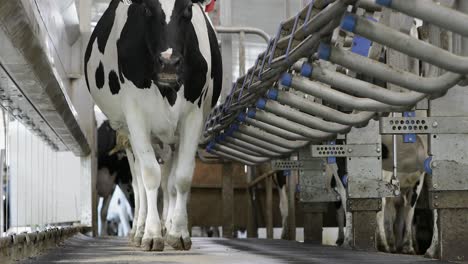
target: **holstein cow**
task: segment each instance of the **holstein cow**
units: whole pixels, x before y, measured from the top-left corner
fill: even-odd
[[[88,88],[96,103],[108,118],[112,127],[120,134],[128,136],[131,147],[126,150],[130,165],[135,173],[136,183],[139,195],[139,212],[137,217],[137,229],[133,240],[145,250],[163,251],[165,241],[175,249],[188,250],[191,246],[191,241],[187,227],[187,211],[186,207],[195,163],[195,155],[205,119],[212,107],[216,104],[221,91],[222,79],[222,65],[220,52],[215,32],[203,9],[206,1],[194,0],[134,0],[129,3],[119,0],[112,0],[92,34],[85,55],[85,74]],[[160,220],[157,205],[158,188],[161,184],[164,191],[164,210]],[[164,160],[163,165],[157,162],[156,154]],[[160,150],[172,150],[161,154]]]
[[[103,197],[103,202],[100,214],[101,230],[101,235],[107,235],[107,220],[106,222],[110,202],[116,186],[118,184],[125,195],[128,201],[133,201],[134,194],[130,187],[132,180],[132,176],[127,157],[125,157],[125,153],[119,152],[112,153],[116,146],[116,133],[110,126],[108,121],[104,121],[98,128],[98,166],[97,183],[96,185],[98,196]]]
[[[413,221],[416,204],[422,189],[425,176],[423,164],[427,156],[427,152],[422,140],[418,135],[416,138],[416,143],[403,143],[403,136],[397,136],[397,176],[401,189],[401,195],[397,197],[383,199],[382,211],[377,214],[378,234],[378,240],[380,249],[387,252],[400,252],[404,253],[415,254],[413,239]],[[382,136],[382,143],[383,177],[389,182],[393,176],[393,145],[392,136]]]

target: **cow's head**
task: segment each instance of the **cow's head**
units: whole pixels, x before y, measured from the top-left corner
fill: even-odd
[[[144,41],[144,47],[147,51],[146,54],[151,58],[145,63],[151,63],[152,72],[146,74],[151,74],[151,78],[158,86],[178,89],[184,82],[184,73],[187,66],[187,60],[185,59],[188,53],[187,48],[190,44],[190,39],[193,38],[194,32],[192,24],[192,10],[193,2],[190,0],[133,0],[129,10],[127,23],[132,20],[131,24],[138,25],[133,28],[140,32],[129,32],[128,38],[133,42],[138,41],[133,35],[139,35],[140,41]],[[138,52],[136,48],[129,52]]]

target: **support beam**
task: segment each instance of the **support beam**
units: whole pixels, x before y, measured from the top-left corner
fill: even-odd
[[[327,203],[303,203],[304,221],[304,243],[316,244],[321,245],[323,240],[323,216],[327,209]]]
[[[266,206],[265,210],[266,210],[265,214],[266,222],[266,228],[267,238],[269,239],[273,239],[273,200],[273,195],[272,190],[273,186],[272,181],[273,183],[272,176],[270,176],[265,179],[266,199]]]
[[[223,227],[223,238],[233,238],[234,226],[234,200],[233,177],[233,168],[232,163],[224,163],[222,169],[222,201],[223,207],[222,211]]]
[[[352,226],[352,244],[353,248],[358,250],[375,251],[377,250],[376,241],[376,230],[377,226],[376,217],[376,213],[381,210],[381,199],[371,198],[364,198],[360,199],[348,199],[348,210],[352,212],[353,225]]]

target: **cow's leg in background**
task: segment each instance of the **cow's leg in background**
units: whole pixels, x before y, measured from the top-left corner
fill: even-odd
[[[126,151],[127,157],[129,164],[130,169],[132,176],[132,186],[134,194],[134,202],[135,206],[133,216],[132,228],[130,232],[129,233],[129,237],[132,242],[137,230],[138,223],[138,219],[140,204],[140,195],[139,193],[137,177],[135,169],[135,158],[133,153],[131,149],[127,148]]]
[[[172,167],[172,157],[167,159],[166,159],[162,165],[161,166],[161,172],[162,176],[161,181],[161,185],[163,193],[163,207],[161,223],[162,225],[162,235],[165,236],[167,232],[167,225],[166,225],[168,217],[169,205],[169,191],[168,182]]]
[[[202,131],[203,122],[202,111],[199,109],[193,109],[181,120],[180,127],[180,139],[177,154],[176,152],[177,158],[174,162],[175,168],[170,176],[174,181],[174,186],[177,193],[175,206],[172,213],[172,221],[170,229],[166,237],[166,242],[175,249],[180,250],[189,250],[191,247],[191,240],[187,225],[188,225],[187,212],[187,202],[191,186],[192,179],[195,166],[195,157],[199,139]]]
[[[438,213],[437,209],[433,209],[433,234],[431,244],[429,248],[427,250],[425,254],[425,257],[433,258],[437,258],[439,257],[439,253],[437,249],[438,247],[439,242],[438,229]]]
[[[104,197],[103,196],[103,201],[100,214],[101,229],[100,236],[104,236],[108,235],[108,231],[107,218],[109,206],[112,196],[112,194]]]
[[[283,171],[277,171],[274,176],[273,179],[278,191],[279,202],[279,206],[282,222],[282,228],[281,239],[288,239],[287,225],[288,215],[288,198],[287,194],[286,177]]]
[[[376,218],[377,216],[377,246],[380,251],[389,252],[391,251],[389,246],[387,242],[387,238],[385,224],[385,217],[384,213],[385,213],[386,202],[386,198],[382,198],[382,207],[383,209],[377,213]]]
[[[139,106],[132,102],[129,102],[126,114],[126,118],[130,134],[130,140],[132,148],[136,158],[137,167],[139,167],[142,181],[146,194],[147,212],[144,234],[141,242],[141,246],[144,250],[151,251],[149,250],[162,251],[164,248],[164,241],[162,237],[160,220],[157,205],[158,192],[161,180],[161,168],[157,161],[155,153],[151,143],[151,129],[145,119],[143,112],[139,110]],[[143,205],[142,200],[140,200],[140,210]],[[140,182],[138,182],[140,191],[141,191]],[[140,224],[142,219],[139,219]]]
[[[140,247],[141,243],[144,233],[147,215],[147,200],[146,191],[144,186],[141,172],[140,163],[139,159],[134,155],[134,169],[135,173],[136,185],[137,189],[136,196],[139,196],[139,208],[138,212],[136,211],[137,218],[136,223],[136,230],[135,235],[133,239],[135,246]]]
[[[425,173],[421,173],[419,180],[414,187],[409,200],[408,210],[407,214],[405,218],[405,231],[403,239],[402,249],[402,253],[409,254],[416,254],[413,243],[413,222],[414,214],[416,206],[418,199],[423,187],[425,175]]]

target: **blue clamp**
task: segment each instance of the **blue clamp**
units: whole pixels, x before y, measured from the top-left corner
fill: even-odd
[[[240,113],[239,114],[237,118],[238,121],[241,122],[245,122],[246,116],[246,114],[242,112]]]
[[[318,49],[318,55],[319,59],[328,61],[331,55],[331,46],[325,43],[321,42]]]
[[[278,97],[278,90],[274,88],[270,89],[269,89],[267,93],[267,98],[273,100],[275,100],[276,101]]]
[[[256,104],[256,107],[260,109],[265,109],[266,104],[267,102],[264,98],[260,98],[260,100],[259,98]]]
[[[301,74],[303,77],[307,77],[309,78],[311,77],[313,72],[313,68],[311,64],[305,62],[305,64],[304,62],[301,68]]]
[[[238,130],[239,128],[240,127],[236,124],[232,124],[226,131],[225,134],[228,136],[232,136],[234,132]]]
[[[211,142],[207,145],[206,150],[208,152],[212,152],[216,144],[216,142],[214,141],[209,141]]]
[[[255,118],[256,114],[256,109],[254,108],[249,108],[247,115],[249,118]]]
[[[327,164],[336,164],[336,156],[330,156],[328,157],[327,158]],[[336,142],[335,141],[331,141],[330,140],[329,145],[336,145]]]
[[[427,173],[431,175],[432,175],[432,169],[431,164],[432,160],[432,156],[429,156],[429,157],[425,159],[424,164],[424,168],[426,172]]]
[[[375,3],[382,6],[390,7],[392,4],[392,0],[375,0]]]
[[[354,32],[356,26],[356,22],[357,18],[354,14],[347,13],[349,14],[345,14],[341,22],[341,28],[346,31],[350,32]]]
[[[281,84],[284,86],[290,87],[292,83],[292,75],[288,73],[284,73],[281,78]]]
[[[218,135],[215,139],[215,141],[220,143],[221,142],[225,141],[226,136],[225,134],[222,134]]]

